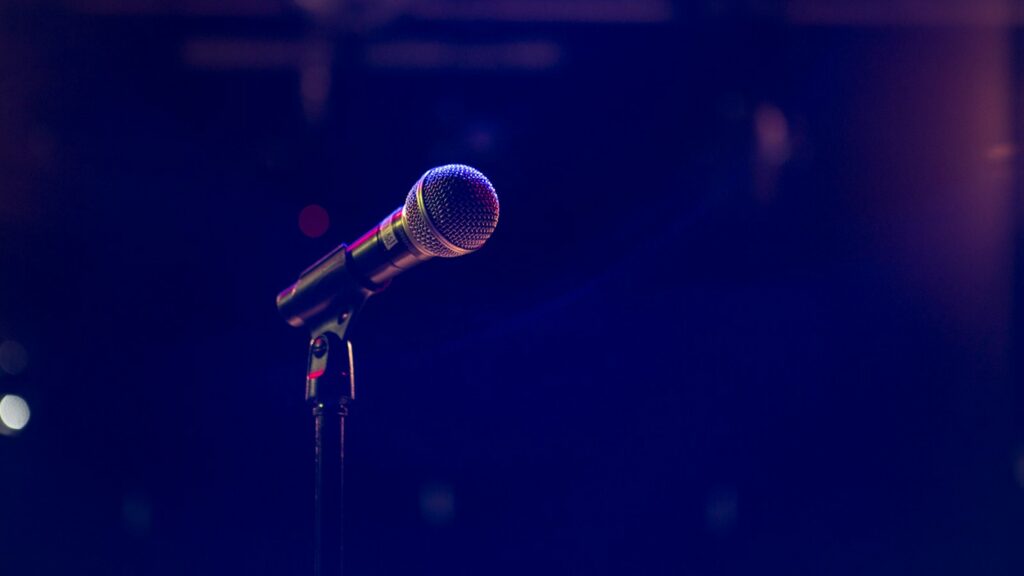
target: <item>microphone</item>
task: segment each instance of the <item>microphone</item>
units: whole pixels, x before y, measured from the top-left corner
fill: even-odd
[[[499,215],[499,202],[493,186],[481,172],[469,166],[454,164],[430,169],[411,188],[403,204],[351,245],[341,244],[303,272],[297,281],[277,295],[277,307],[289,324],[295,327],[314,326],[386,287],[395,276],[434,257],[453,258],[476,251],[489,239],[496,227]]]

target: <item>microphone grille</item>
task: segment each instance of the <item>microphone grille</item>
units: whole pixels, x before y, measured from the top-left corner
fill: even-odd
[[[449,257],[459,256],[480,248],[495,230],[499,215],[499,205],[496,193],[491,183],[482,173],[469,166],[454,164],[428,170],[405,198],[404,214],[410,235],[416,244],[432,256]]]

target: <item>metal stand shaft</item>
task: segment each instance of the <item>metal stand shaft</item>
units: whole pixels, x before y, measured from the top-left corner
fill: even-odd
[[[315,499],[314,576],[344,576],[343,522],[344,518],[344,426],[349,404],[354,398],[353,356],[348,334],[351,322],[368,297],[383,287],[371,289],[359,283],[354,275],[346,273],[346,268],[351,265],[346,245],[342,244],[302,273],[297,281],[278,295],[277,304],[279,310],[291,326],[309,328],[311,337],[306,377],[306,399],[314,417],[315,441]]]
[[[315,434],[315,501],[314,576],[344,576],[344,463],[345,419],[348,413],[348,407],[354,396],[351,343],[333,332],[326,332],[314,338],[311,343],[306,398],[312,408]]]
[[[317,406],[313,409],[315,428],[315,447],[316,451],[315,468],[315,522],[314,545],[314,573],[318,576],[344,576],[344,462],[345,418],[347,414],[347,405],[343,404],[333,407]]]

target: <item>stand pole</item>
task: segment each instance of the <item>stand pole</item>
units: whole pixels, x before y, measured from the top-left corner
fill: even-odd
[[[344,576],[344,538],[344,460],[345,418],[347,414],[347,404],[342,404],[331,408],[320,405],[313,408],[315,431],[315,503],[314,570],[315,576]]]
[[[328,330],[311,340],[309,367],[307,374],[306,399],[312,408],[315,436],[315,491],[314,576],[344,576],[344,461],[345,419],[348,413],[348,407],[354,396],[351,344],[336,333]]]
[[[278,309],[291,326],[309,328],[311,336],[307,369],[305,397],[314,417],[315,481],[314,576],[344,576],[343,542],[344,486],[344,426],[349,404],[354,398],[353,356],[348,331],[351,322],[368,297],[383,287],[369,288],[359,283],[354,275],[346,273],[350,258],[346,245],[342,244],[302,273],[297,281],[279,294],[276,301]]]

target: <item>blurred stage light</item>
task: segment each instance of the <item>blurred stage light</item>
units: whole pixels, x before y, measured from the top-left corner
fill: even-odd
[[[764,203],[772,201],[775,197],[779,182],[780,169],[791,157],[792,147],[789,123],[781,110],[772,104],[763,103],[756,108],[753,118],[754,134],[757,146],[754,162],[754,191],[758,200]]]
[[[152,520],[152,513],[150,499],[141,493],[134,492],[125,495],[122,502],[122,518],[125,528],[130,532],[137,535],[144,535],[150,531]]]
[[[24,371],[28,363],[28,357],[27,352],[21,344],[13,340],[7,340],[0,344],[0,369],[12,375],[17,375]]]
[[[724,535],[732,531],[736,524],[738,511],[738,496],[735,488],[719,487],[710,494],[705,508],[705,519],[709,531],[718,535]]]
[[[1017,154],[1017,148],[1013,143],[1004,142],[990,146],[986,152],[986,158],[993,162],[1002,162],[1010,160]]]
[[[434,0],[427,2],[410,2],[406,11],[417,18],[447,21],[455,21],[545,23],[575,22],[580,23],[626,23],[647,24],[671,21],[673,14],[673,3],[668,0],[590,0],[586,1],[572,0],[496,0],[469,2],[458,0]]]
[[[432,484],[422,487],[420,495],[420,508],[422,517],[427,523],[437,526],[450,524],[454,517],[454,489],[449,485]]]
[[[313,238],[317,238],[325,234],[329,228],[330,222],[329,215],[323,207],[315,204],[311,204],[302,209],[299,215],[299,227],[302,233],[308,237]]]
[[[30,416],[29,406],[23,398],[15,395],[5,395],[0,401],[0,424],[11,430],[16,431],[23,429],[28,423]]]
[[[366,50],[366,60],[369,65],[385,69],[410,70],[424,69],[435,70],[491,71],[512,70],[542,71],[554,68],[560,64],[563,58],[563,50],[557,43],[545,41],[520,41],[500,43],[472,44],[460,44],[431,41],[397,41],[369,44]]]
[[[789,159],[791,150],[789,127],[786,117],[778,107],[770,104],[762,104],[756,108],[754,116],[754,124],[759,160],[767,165],[776,167],[781,165]]]

